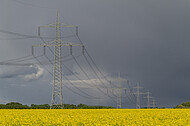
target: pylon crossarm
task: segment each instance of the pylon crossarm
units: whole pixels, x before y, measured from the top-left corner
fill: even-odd
[[[52,27],[55,28],[56,26],[56,24],[51,24],[47,25],[40,26],[38,27],[48,28]],[[79,27],[76,25],[68,25],[61,23],[60,26],[57,27]]]
[[[61,27],[79,27],[76,25],[69,25],[62,23],[61,22]]]
[[[44,27],[55,26],[55,24],[46,24],[48,25],[37,26],[40,27]]]
[[[81,45],[66,44],[59,44],[61,45],[53,44],[41,44],[39,45],[33,45],[33,47],[42,47],[47,46],[45,47],[50,47],[63,46],[83,46]]]

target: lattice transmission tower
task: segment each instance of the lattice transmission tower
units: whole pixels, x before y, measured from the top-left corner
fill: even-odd
[[[61,35],[62,35],[61,30],[62,27],[72,27],[76,28],[76,34],[78,37],[78,26],[74,25],[68,25],[60,22],[59,9],[57,12],[56,23],[54,24],[50,24],[38,27],[38,35],[41,39],[42,38],[40,35],[40,29],[43,28],[55,28],[55,38],[53,41],[49,42],[43,41],[45,43],[38,45],[33,45],[32,48],[32,53],[34,53],[33,48],[36,47],[46,47],[51,48],[49,47],[54,47],[54,49],[52,52],[54,53],[53,70],[53,79],[52,94],[51,105],[50,109],[53,109],[58,108],[62,109],[64,108],[63,99],[63,93],[62,83],[63,85],[62,78],[62,55],[62,46],[69,46],[70,48],[70,53],[72,56],[72,46],[82,46],[84,51],[84,46],[80,44],[73,44],[69,42],[63,42]]]
[[[147,95],[146,97],[143,97],[147,99],[147,108],[150,108],[150,98],[153,98],[149,95],[153,93],[148,92],[150,91],[149,90],[144,94],[148,94]]]
[[[122,108],[122,90],[125,90],[125,93],[128,88],[125,88],[121,87],[121,83],[120,72],[118,72],[118,87],[111,88],[113,93],[114,90],[118,91],[117,92],[117,96],[116,94],[117,102],[117,109]]]
[[[144,94],[146,93],[140,92],[140,89],[144,87],[141,87],[140,88],[139,84],[138,82],[136,87],[132,87],[135,88],[137,91],[131,94],[135,94],[136,96],[136,109],[140,109],[141,108],[140,105],[140,95]]]

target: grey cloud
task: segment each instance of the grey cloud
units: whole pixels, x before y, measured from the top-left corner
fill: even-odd
[[[3,68],[1,65],[0,74],[0,78],[21,78],[22,80],[29,81],[38,79],[43,75],[44,71],[44,69],[36,65],[37,66],[33,65],[32,67],[32,65],[28,67],[12,67],[8,66],[10,67],[3,66]]]

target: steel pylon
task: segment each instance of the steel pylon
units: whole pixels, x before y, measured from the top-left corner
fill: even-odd
[[[69,42],[65,43],[61,42],[63,41],[61,38],[61,27],[75,27],[76,29],[76,35],[78,35],[78,26],[74,25],[67,25],[63,23],[60,23],[59,9],[57,12],[56,23],[54,24],[50,24],[38,27],[38,35],[41,39],[42,38],[40,35],[40,28],[45,28],[43,27],[51,28],[55,28],[55,40],[54,40],[50,42],[45,42],[44,40],[44,43],[39,45],[33,45],[32,50],[32,54],[34,53],[33,48],[34,47],[54,47],[54,52],[53,50],[54,55],[53,68],[53,78],[52,93],[52,97],[51,102],[50,109],[62,109],[64,108],[63,95],[63,91],[62,84],[63,86],[62,77],[62,58],[61,54],[62,48],[60,47],[65,46],[69,46],[70,48],[71,54],[72,56],[72,46],[82,46],[84,49],[84,46],[80,44],[73,44]]]

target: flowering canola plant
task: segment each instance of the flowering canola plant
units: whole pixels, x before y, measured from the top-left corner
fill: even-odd
[[[13,125],[15,126],[19,125],[20,126],[24,125],[29,126],[73,126],[114,126],[158,126],[156,125],[164,126],[190,126],[190,109],[64,109],[60,110],[60,109],[55,110],[31,109],[18,110],[14,109],[1,109],[0,112],[0,125],[3,126],[9,126]]]

